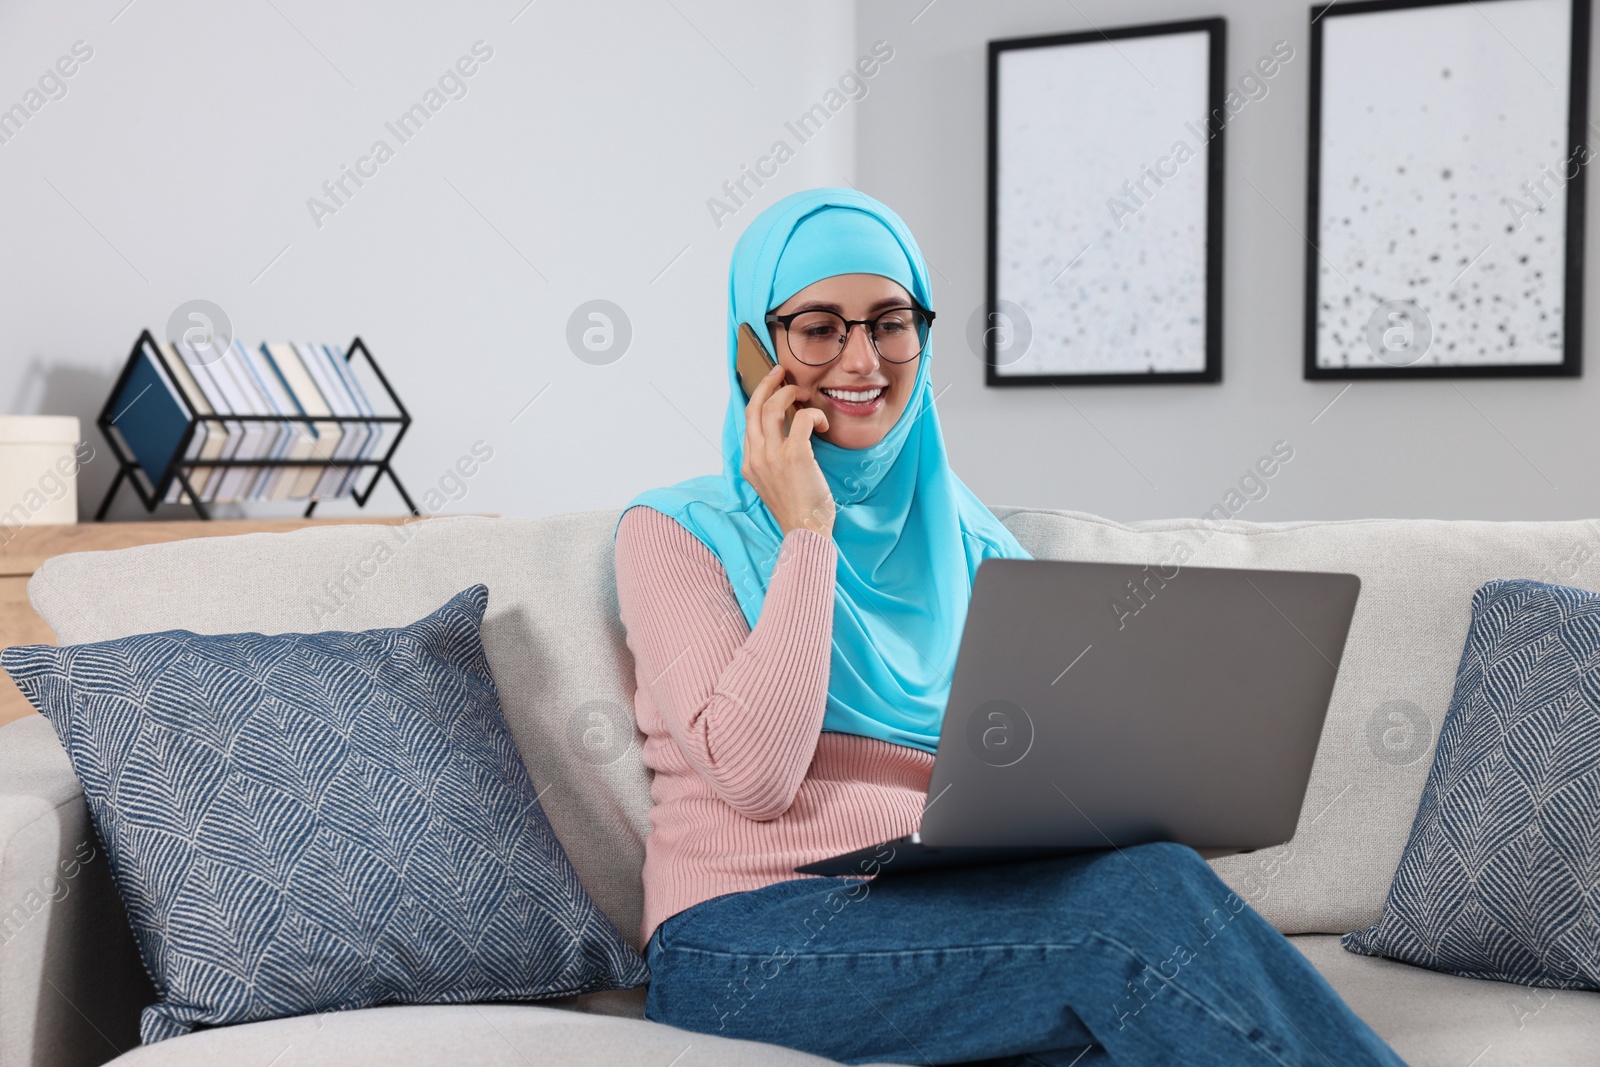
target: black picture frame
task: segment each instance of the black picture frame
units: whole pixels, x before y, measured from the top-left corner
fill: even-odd
[[[1310,67],[1304,321],[1304,379],[1309,380],[1356,380],[1511,377],[1579,377],[1582,371],[1585,167],[1565,185],[1564,277],[1562,320],[1562,361],[1543,363],[1478,363],[1348,367],[1319,365],[1319,261],[1322,256],[1321,182],[1325,51],[1324,28],[1328,21],[1396,10],[1468,5],[1493,7],[1500,0],[1335,0],[1310,8]],[[1583,145],[1588,119],[1590,0],[1570,0],[1570,43],[1566,159],[1571,160]],[[1504,210],[1498,205],[1483,210]]]
[[[1001,373],[992,330],[984,330],[982,343],[986,385],[1010,387],[1080,385],[1218,383],[1222,380],[1225,134],[1229,115],[1226,106],[1227,26],[1224,17],[1204,18],[1107,28],[1080,32],[989,40],[987,67],[986,276],[984,323],[996,323],[1002,297],[997,291],[1000,256],[998,222],[1000,135],[1001,59],[1006,53],[1018,50],[1111,42],[1143,37],[1200,33],[1208,34],[1206,92],[1203,111],[1196,109],[1195,116],[1206,124],[1205,227],[1204,363],[1202,369],[1189,371],[1057,373]]]

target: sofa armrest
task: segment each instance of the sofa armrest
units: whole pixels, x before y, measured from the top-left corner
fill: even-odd
[[[139,958],[123,908],[112,884],[104,851],[94,832],[80,784],[48,721],[32,714],[0,729],[0,1067],[85,1067],[102,1064],[138,1043],[138,1013],[156,997]]]

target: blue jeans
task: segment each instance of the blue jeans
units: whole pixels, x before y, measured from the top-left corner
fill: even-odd
[[[704,901],[664,921],[645,949],[651,974],[645,1017],[689,1030],[780,1044],[846,1063],[1105,1065],[1405,1065],[1347,1005],[1309,962],[1187,846],[1164,842],[1084,855],[883,877],[800,878]]]

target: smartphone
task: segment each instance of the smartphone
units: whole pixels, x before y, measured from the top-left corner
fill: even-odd
[[[749,323],[741,322],[738,332],[738,341],[736,367],[747,403],[758,385],[771,370],[775,362]],[[797,405],[791,404],[785,413],[782,428],[784,435],[788,434]]]

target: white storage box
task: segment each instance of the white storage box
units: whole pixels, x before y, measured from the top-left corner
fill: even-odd
[[[77,522],[77,469],[90,453],[86,450],[79,454],[80,420],[74,416],[30,416],[0,415],[0,541],[6,540],[18,528],[25,525],[68,524]]]

